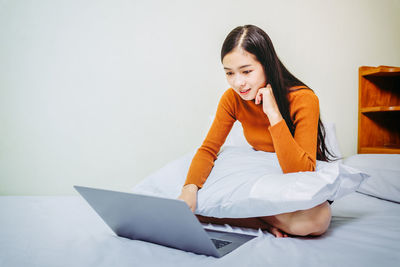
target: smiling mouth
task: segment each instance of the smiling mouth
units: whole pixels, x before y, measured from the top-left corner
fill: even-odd
[[[241,93],[239,94],[245,94],[249,92],[251,90],[249,89],[245,90],[241,91],[243,90],[238,91]]]

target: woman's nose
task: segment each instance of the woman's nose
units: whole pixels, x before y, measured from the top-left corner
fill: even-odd
[[[244,86],[245,84],[245,79],[242,77],[244,76],[238,75],[236,77],[235,76],[234,85],[236,88],[240,88]]]

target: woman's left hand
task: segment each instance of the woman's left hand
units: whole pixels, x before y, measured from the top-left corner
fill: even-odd
[[[262,88],[259,89],[256,95],[255,100],[255,104],[259,104],[262,103],[264,113],[267,115],[271,125],[272,126],[282,120],[282,116],[280,112],[270,84],[269,83],[266,87]]]

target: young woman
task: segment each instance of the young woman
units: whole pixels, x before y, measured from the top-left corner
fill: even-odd
[[[196,206],[197,192],[202,186],[211,172],[218,153],[235,121],[239,120],[243,127],[244,134],[248,142],[256,150],[276,153],[283,173],[306,171],[314,171],[316,166],[316,159],[326,161],[333,155],[327,150],[324,140],[325,134],[324,127],[319,118],[319,104],[317,96],[302,82],[291,74],[278,58],[268,35],[261,29],[252,25],[245,25],[234,29],[228,35],[223,44],[221,52],[221,59],[226,75],[227,80],[231,88],[226,91],[220,100],[214,121],[202,145],[195,154],[188,172],[186,181],[179,199],[184,200],[194,212]],[[266,229],[277,237],[285,237],[289,234],[302,236],[309,235],[321,235],[327,230],[331,218],[330,205],[326,202],[310,209],[264,217],[239,219],[225,218],[217,218],[198,216],[200,222],[205,222],[255,228]]]

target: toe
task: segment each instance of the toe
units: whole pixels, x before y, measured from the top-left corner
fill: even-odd
[[[284,237],[284,236],[281,231],[277,228],[273,227],[271,227],[270,231],[274,236],[275,234],[275,237],[279,238]]]

